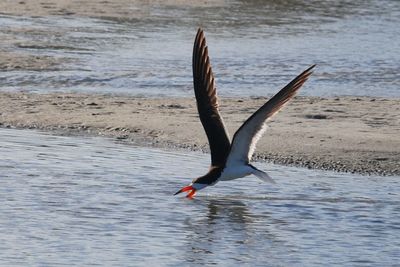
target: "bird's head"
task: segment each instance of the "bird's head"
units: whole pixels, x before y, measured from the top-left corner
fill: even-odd
[[[208,184],[196,183],[195,181],[193,182],[187,186],[184,187],[174,194],[175,195],[179,194],[183,192],[188,192],[188,193],[186,197],[192,199],[195,195],[197,191],[202,189],[208,186]]]

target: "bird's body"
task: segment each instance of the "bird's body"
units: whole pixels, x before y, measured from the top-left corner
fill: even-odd
[[[194,88],[199,116],[202,124],[207,136],[211,152],[211,166],[207,174],[193,180],[191,184],[179,190],[176,194],[183,192],[189,191],[187,197],[192,198],[197,191],[221,181],[228,181],[244,177],[252,174],[264,181],[275,183],[270,176],[266,173],[256,168],[249,163],[255,150],[256,144],[266,130],[266,120],[281,109],[285,103],[291,99],[311,74],[312,66],[298,76],[282,89],[266,103],[250,116],[236,132],[231,143],[219,111],[219,107],[214,78],[212,71],[205,39],[203,31],[199,29],[194,43],[193,54],[193,66]]]
[[[220,181],[227,181],[236,179],[244,177],[249,175],[253,173],[254,169],[249,165],[245,164],[240,164],[236,165],[227,167],[224,168],[219,178],[217,179]]]

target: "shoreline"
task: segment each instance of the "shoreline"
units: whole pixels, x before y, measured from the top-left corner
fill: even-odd
[[[253,159],[283,165],[361,174],[400,175],[400,138],[398,134],[400,127],[400,99],[394,99],[363,97],[338,97],[326,98],[301,96],[295,98],[268,122],[269,127],[257,146]],[[70,135],[89,135],[109,137],[139,145],[171,149],[184,149],[208,152],[208,142],[198,117],[194,98],[159,98],[149,99],[130,96],[71,93],[53,93],[45,94],[0,92],[0,128],[13,128],[36,129]],[[268,98],[220,98],[220,110],[231,137],[241,124],[259,107],[266,102]]]

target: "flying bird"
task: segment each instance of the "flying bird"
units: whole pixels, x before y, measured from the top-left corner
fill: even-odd
[[[179,190],[175,195],[184,192],[188,192],[187,197],[192,199],[196,192],[208,186],[215,185],[217,182],[231,180],[244,177],[252,174],[264,181],[274,183],[274,180],[266,173],[250,164],[251,158],[255,150],[257,143],[266,130],[266,121],[283,107],[296,93],[312,73],[314,65],[304,71],[282,89],[248,118],[236,132],[233,137],[232,142],[230,142],[223,120],[220,114],[215,82],[208,53],[205,36],[203,30],[199,27],[194,43],[192,63],[194,84],[194,90],[197,103],[198,114],[208,139],[211,153],[211,165],[207,174],[195,179],[188,185]]]

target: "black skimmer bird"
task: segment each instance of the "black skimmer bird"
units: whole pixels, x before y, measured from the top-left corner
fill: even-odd
[[[231,143],[229,139],[228,134],[221,116],[219,112],[219,108],[214,78],[208,54],[208,50],[203,30],[199,29],[196,36],[194,44],[192,61],[194,82],[194,90],[200,119],[207,136],[211,153],[211,165],[207,174],[195,179],[187,186],[175,193],[175,195],[184,192],[188,192],[187,197],[192,198],[197,191],[221,181],[231,180],[244,177],[252,174],[264,181],[274,183],[274,181],[269,175],[250,164],[250,160],[255,150],[258,141],[266,130],[266,122],[269,118],[280,110],[296,93],[312,73],[313,65],[295,78],[246,120],[234,135]]]

